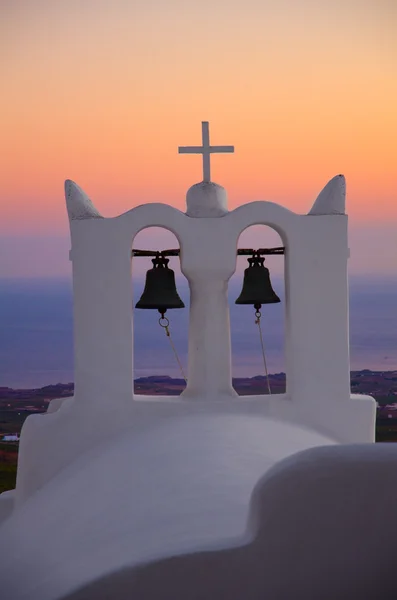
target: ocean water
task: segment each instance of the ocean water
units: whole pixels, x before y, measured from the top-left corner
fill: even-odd
[[[28,388],[73,381],[72,285],[70,280],[0,280],[0,386]],[[397,370],[397,280],[352,277],[350,281],[350,339],[351,369]],[[154,375],[181,376],[165,332],[160,328],[154,311],[136,311],[134,340],[135,356],[135,377]],[[263,364],[257,327],[254,322],[252,307],[234,305],[234,301],[241,289],[241,275],[234,275],[229,286],[232,344],[233,376],[240,377],[263,374]],[[280,277],[272,278],[273,286],[281,298],[282,304],[266,306],[263,310],[263,329],[269,372],[276,373],[284,370],[284,304],[283,282]],[[183,363],[187,367],[188,308],[169,312],[172,336]],[[188,288],[185,281],[179,276],[177,280],[178,292],[188,305]],[[141,278],[134,282],[134,301],[138,300],[145,281]]]

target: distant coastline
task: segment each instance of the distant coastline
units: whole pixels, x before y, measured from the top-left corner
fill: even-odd
[[[15,488],[18,456],[19,438],[23,424],[29,415],[47,412],[50,401],[56,398],[66,398],[74,395],[74,383],[58,383],[31,389],[19,389],[8,387],[0,387],[0,493]],[[397,370],[379,371],[364,369],[351,372],[351,389],[353,393],[368,394],[374,397],[377,403],[376,442],[397,442]],[[173,378],[167,375],[153,375],[135,379],[134,383],[135,393],[141,395],[158,395],[161,402],[161,396],[179,395],[185,387],[185,381],[180,378]],[[268,393],[264,375],[258,375],[253,377],[233,378],[233,385],[240,395],[264,394]],[[285,392],[286,377],[284,372],[270,374],[270,383],[273,395]]]
[[[352,393],[370,394],[380,400],[381,404],[390,401],[397,402],[397,370],[389,371],[380,371],[367,369],[356,371],[350,371]],[[0,386],[0,404],[4,404],[4,400],[28,400],[34,398],[46,401],[56,398],[72,396],[74,391],[74,382],[51,384],[37,388],[16,388],[4,386]],[[179,395],[185,387],[185,381],[181,378],[176,378],[166,375],[153,375],[145,377],[139,377],[134,380],[134,393],[145,395]],[[263,374],[250,377],[233,377],[233,385],[240,395],[267,394],[265,382],[266,378]],[[284,372],[269,374],[269,378],[273,393],[284,393],[286,385],[286,376]]]

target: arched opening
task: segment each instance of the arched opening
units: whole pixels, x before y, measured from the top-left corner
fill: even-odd
[[[254,305],[243,305],[235,303],[243,288],[245,269],[249,267],[248,259],[251,255],[238,255],[235,273],[229,282],[229,299],[231,328],[233,385],[239,395],[280,394],[286,391],[286,375],[284,346],[285,342],[285,295],[284,254],[279,249],[284,248],[284,243],[279,234],[269,226],[256,225],[247,228],[241,234],[238,241],[238,249],[269,250],[275,253],[260,255],[265,259],[264,266],[269,270],[271,286],[280,299],[279,303],[263,304],[260,310],[260,324],[256,323],[255,310]]]
[[[167,250],[179,249],[179,242],[175,235],[166,229],[158,227],[151,227],[140,231],[133,240],[132,275],[133,302],[132,307],[134,319],[133,326],[133,376],[134,380],[133,389],[135,394],[148,395],[179,395],[185,387],[185,380],[178,362],[180,361],[185,376],[187,376],[188,318],[189,296],[189,287],[186,279],[181,272],[179,256],[165,256],[169,260],[168,268],[174,270],[177,293],[185,304],[185,308],[179,309],[168,309],[164,316],[169,320],[169,337],[166,329],[159,324],[160,313],[155,309],[144,309],[134,308],[144,292],[147,271],[153,268],[152,260],[155,256],[134,256],[134,251],[138,250],[160,252]],[[162,290],[156,288],[155,295],[160,294]],[[162,321],[163,326],[167,322]]]

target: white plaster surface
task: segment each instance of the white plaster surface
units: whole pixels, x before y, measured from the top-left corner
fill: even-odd
[[[212,182],[205,182],[205,181],[194,185],[188,190],[186,198],[187,209],[186,214],[190,217],[195,217],[199,218],[208,217],[221,217],[228,213],[227,202],[227,191],[221,186]]]
[[[103,218],[99,211],[97,210],[88,196],[77,184],[70,180],[65,180],[65,195],[68,214],[70,220],[98,218]]]
[[[210,418],[204,416],[198,419],[177,419],[136,435],[126,435],[82,456],[79,463],[59,474],[46,488],[36,494],[0,528],[0,577],[6,597],[30,600],[136,598],[140,600],[228,599],[232,600],[273,598],[288,600],[292,597],[328,600],[358,598],[363,600],[392,599],[397,587],[391,572],[397,544],[393,516],[397,483],[397,448],[387,444],[318,447],[286,459],[266,473],[280,442],[280,435],[287,435],[291,445],[282,451],[295,451],[309,440],[295,429],[252,418]],[[92,592],[73,595],[76,590],[92,583]],[[314,438],[310,440],[316,445],[329,440]]]
[[[46,412],[48,413],[52,413],[58,411],[61,406],[65,400],[68,400],[65,398],[56,398],[50,401]]]
[[[348,339],[347,216],[335,213],[343,188],[340,178],[334,178],[324,189],[318,205],[310,215],[298,215],[272,202],[252,202],[227,213],[225,190],[214,184],[193,186],[188,194],[188,209],[196,210],[197,219],[162,203],[143,205],[113,219],[102,218],[79,186],[68,181],[66,191],[72,242],[74,309],[75,397],[53,401],[45,415],[30,415],[22,428],[16,490],[12,495],[0,497],[4,519],[0,531],[0,579],[9,596],[21,600],[56,600],[78,588],[125,567],[131,569],[159,560],[214,548],[224,551],[248,544],[261,523],[246,529],[252,488],[273,463],[306,448],[350,442],[374,442],[376,405],[372,398],[351,396]],[[181,398],[141,397],[133,394],[133,320],[131,282],[131,249],[136,233],[149,226],[165,227],[175,234],[181,246],[181,269],[190,283],[188,385]],[[275,396],[237,397],[231,383],[231,347],[227,284],[235,270],[238,239],[244,228],[260,223],[275,228],[285,244],[286,330],[287,393]],[[279,524],[278,501],[293,500],[290,488],[281,486],[279,499],[274,498],[271,513]],[[271,599],[288,597],[272,593]],[[290,532],[281,527],[284,537]]]
[[[8,518],[11,514],[14,508],[15,496],[15,490],[10,490],[0,494],[0,524]]]
[[[341,215],[345,214],[346,183],[344,175],[337,175],[327,183],[327,184],[319,194],[308,215]]]
[[[331,439],[292,425],[283,424],[256,415],[257,410],[247,406],[246,414],[230,414],[223,404],[210,414],[182,415],[168,419],[155,406],[151,418],[143,412],[151,403],[142,401],[142,414],[136,413],[131,427],[80,454],[79,458],[60,472],[46,485],[34,494],[5,522],[0,530],[0,579],[9,596],[23,600],[53,600],[84,584],[122,567],[143,564],[152,560],[215,547],[226,548],[244,539],[252,490],[265,471],[278,460],[307,447],[335,443]]]
[[[242,206],[220,218],[192,218],[165,204],[151,204],[140,206],[116,218],[71,219],[74,304],[75,395],[73,400],[53,400],[46,415],[31,415],[24,424],[20,445],[15,505],[21,507],[33,493],[48,483],[61,470],[78,459],[81,453],[93,448],[107,436],[119,435],[126,426],[131,427],[137,410],[155,411],[168,417],[205,410],[210,415],[222,401],[226,412],[253,410],[282,422],[295,424],[340,442],[374,442],[376,405],[370,397],[351,398],[350,393],[348,330],[347,248],[347,219],[346,215],[301,216],[271,202],[254,202]],[[163,226],[176,234],[181,246],[181,268],[190,285],[190,313],[188,359],[188,383],[181,400],[138,403],[141,407],[131,406],[140,398],[133,395],[133,353],[132,340],[133,320],[131,282],[131,247],[135,233],[148,226]],[[274,227],[280,234],[286,246],[285,264],[286,280],[286,357],[287,391],[286,395],[238,400],[232,386],[230,330],[227,284],[236,267],[236,253],[239,235],[246,227],[261,223]],[[75,193],[76,215],[87,209],[85,195]],[[335,177],[328,186],[341,186]]]
[[[231,383],[231,345],[227,285],[236,268],[236,254],[239,234],[250,225],[264,224],[274,228],[280,235],[286,247],[285,261],[286,319],[285,339],[287,394],[293,406],[287,413],[296,413],[298,422],[304,421],[317,431],[332,428],[332,435],[343,442],[374,441],[375,404],[370,399],[359,404],[350,402],[347,262],[348,258],[347,216],[342,214],[298,215],[272,202],[257,201],[243,205],[219,218],[193,218],[167,205],[154,203],[139,206],[116,218],[71,219],[74,299],[75,395],[78,402],[91,405],[96,410],[106,410],[110,397],[114,406],[121,407],[132,399],[133,363],[132,331],[133,327],[131,280],[131,248],[135,235],[148,226],[165,227],[177,236],[181,249],[181,270],[189,281],[190,301],[188,384],[184,396],[192,399],[217,398],[231,399],[235,395]],[[224,189],[209,183],[216,193],[209,205],[205,190],[208,183],[191,187],[193,205],[217,208],[217,198],[223,197]],[[326,198],[344,197],[344,179],[338,176],[331,180],[323,190]],[[275,416],[283,420],[285,411],[281,404],[275,407]],[[80,196],[82,211],[85,205],[85,199]]]
[[[140,568],[125,568],[86,587],[64,600],[130,600],[135,597],[141,600],[253,600],[320,600],[394,600],[397,596],[397,581],[393,575],[396,554],[395,491],[397,487],[397,448],[395,444],[367,444],[316,448],[289,457],[269,470],[257,485],[252,496],[248,529],[244,543],[236,543],[234,547],[190,554],[153,562]]]

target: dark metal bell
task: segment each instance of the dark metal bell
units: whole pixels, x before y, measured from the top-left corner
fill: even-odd
[[[163,315],[167,309],[185,308],[185,306],[178,294],[176,288],[174,271],[168,267],[169,260],[160,255],[152,260],[153,268],[147,272],[146,277],[145,287],[140,299],[135,306],[135,308],[142,309],[156,309]]]
[[[237,304],[244,304],[253,305],[258,310],[264,304],[279,303],[280,299],[274,291],[271,285],[269,271],[264,265],[264,258],[257,255],[252,256],[254,257],[248,259],[249,267],[245,269],[243,287],[240,295],[235,302]]]

